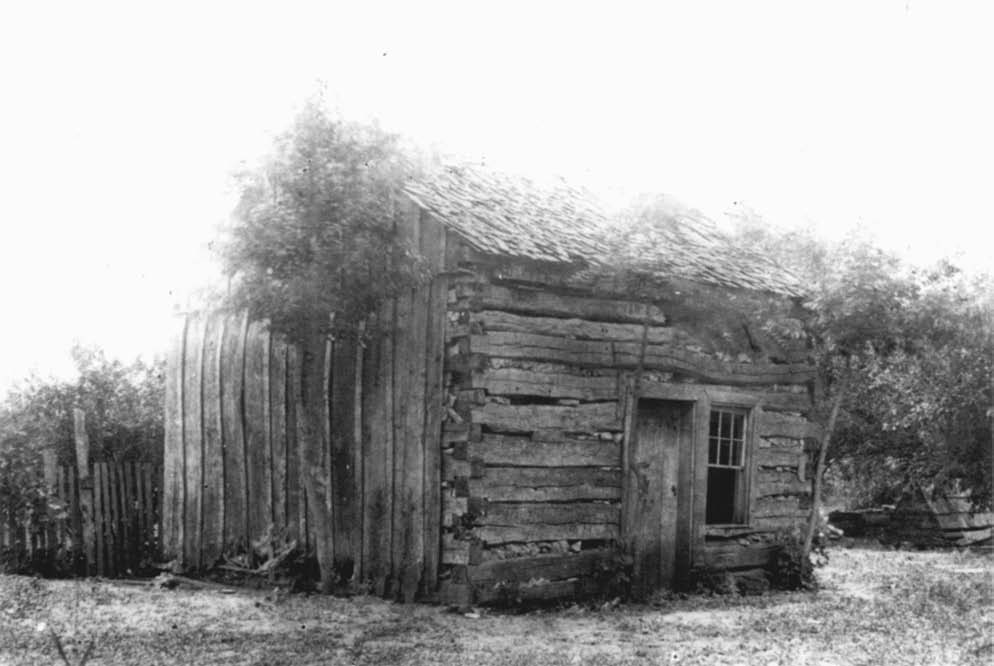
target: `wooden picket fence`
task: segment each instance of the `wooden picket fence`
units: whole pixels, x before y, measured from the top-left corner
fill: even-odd
[[[55,499],[49,519],[24,525],[5,520],[0,526],[0,548],[8,552],[16,552],[22,559],[37,560],[56,556],[71,564],[76,573],[111,577],[138,574],[152,562],[159,553],[161,469],[150,463],[127,462],[119,463],[94,462],[87,465],[88,476],[81,478],[75,466],[46,466],[46,479]]]

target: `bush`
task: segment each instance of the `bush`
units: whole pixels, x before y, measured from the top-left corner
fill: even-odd
[[[785,590],[817,590],[817,580],[815,576],[815,569],[823,566],[829,562],[823,535],[817,534],[813,543],[812,550],[807,559],[803,556],[803,538],[798,532],[780,532],[776,538],[776,543],[780,546],[770,568],[771,585],[774,589]]]

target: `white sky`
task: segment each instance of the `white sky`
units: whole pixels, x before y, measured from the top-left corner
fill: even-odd
[[[909,0],[871,2],[499,3],[352,3],[83,3],[4,3],[0,9],[0,238],[0,389],[32,370],[66,375],[73,339],[94,343],[125,359],[163,349],[172,312],[213,274],[207,244],[235,201],[228,174],[242,162],[253,163],[322,79],[330,97],[348,117],[370,118],[421,143],[526,174],[556,172],[611,196],[630,191],[665,191],[716,216],[742,200],[777,224],[812,224],[830,236],[859,225],[917,262],[957,253],[972,269],[989,266],[994,147],[994,3]]]

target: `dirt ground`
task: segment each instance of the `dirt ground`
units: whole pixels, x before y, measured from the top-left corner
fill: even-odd
[[[816,593],[774,593],[750,597],[663,597],[651,605],[601,604],[513,614],[481,610],[461,614],[439,607],[395,604],[368,597],[347,599],[240,590],[235,592],[172,590],[100,581],[50,581],[0,575],[0,664],[63,664],[53,634],[62,642],[68,663],[77,664],[90,640],[94,641],[90,664],[480,664],[487,665],[556,664],[994,664],[994,562],[989,555],[964,552],[916,552],[858,548],[832,550],[830,564],[818,573],[824,589]]]

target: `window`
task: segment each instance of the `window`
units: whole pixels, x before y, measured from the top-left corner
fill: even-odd
[[[708,439],[708,470],[706,512],[706,524],[732,524],[745,522],[747,504],[745,470],[746,448],[746,411],[732,408],[711,409]]]

